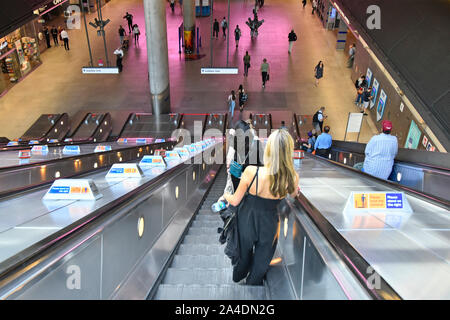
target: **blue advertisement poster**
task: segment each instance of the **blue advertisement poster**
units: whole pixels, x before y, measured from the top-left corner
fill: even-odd
[[[380,96],[377,108],[377,121],[380,121],[383,117],[385,107],[386,99],[387,101],[387,96],[383,89],[381,89],[380,94]]]
[[[375,78],[374,77],[373,87],[372,85],[372,90],[371,95],[372,93],[373,98],[370,102],[370,109],[371,109],[375,106],[377,98],[378,91],[379,87],[379,83],[377,79]]]
[[[410,149],[417,149],[418,146],[420,141],[421,133],[420,129],[418,127],[412,119],[411,123],[404,147]]]
[[[370,87],[373,73],[372,72],[370,68],[368,68],[366,74],[366,79],[368,87]]]

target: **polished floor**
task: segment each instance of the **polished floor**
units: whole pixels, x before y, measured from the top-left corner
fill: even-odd
[[[227,107],[225,102],[230,90],[235,89],[241,84],[246,88],[249,98],[246,108],[253,111],[276,110],[290,110],[299,114],[311,115],[321,106],[326,106],[327,123],[335,139],[343,140],[348,113],[358,111],[353,103],[355,92],[350,76],[351,70],[346,67],[346,52],[335,50],[336,38],[334,32],[325,30],[317,17],[311,14],[310,4],[303,10],[299,0],[267,0],[259,12],[259,17],[265,21],[256,40],[251,41],[249,29],[244,23],[252,14],[253,0],[231,0],[230,23],[230,35],[238,23],[242,31],[242,37],[237,49],[232,36],[229,43],[229,66],[239,66],[240,75],[200,75],[200,68],[211,65],[210,51],[212,42],[214,66],[226,66],[227,42],[222,36],[211,41],[210,17],[197,18],[202,38],[200,53],[205,55],[201,60],[185,61],[183,55],[178,54],[178,27],[182,22],[182,14],[178,4],[174,14],[167,8],[167,29],[169,48],[170,80],[172,112],[225,111]],[[65,51],[63,47],[53,47],[41,54],[43,64],[0,99],[0,135],[12,139],[21,136],[40,114],[68,112],[70,117],[81,110],[92,111],[102,111],[125,110],[151,113],[142,0],[112,0],[103,7],[103,17],[112,21],[106,26],[108,55],[114,65],[115,61],[112,51],[119,46],[118,28],[121,23],[127,30],[123,16],[126,10],[133,14],[141,30],[141,37],[137,45],[132,43],[124,58],[124,71],[118,75],[81,75],[81,68],[89,62],[89,56],[84,28],[69,31],[70,51]],[[97,36],[93,28],[88,26],[94,63],[104,56],[103,39]],[[262,58],[267,58],[270,65],[270,82],[262,89],[259,68]],[[375,125],[365,117],[360,138],[361,142],[367,142],[375,132]],[[215,0],[214,5],[214,17],[220,21],[227,13],[227,0]],[[317,88],[314,84],[314,68],[320,59],[324,62],[324,77]],[[251,66],[248,78],[243,77],[242,59],[247,49],[251,57]],[[287,35],[293,27],[299,38],[289,56]],[[97,14],[90,14],[87,20],[92,21]]]

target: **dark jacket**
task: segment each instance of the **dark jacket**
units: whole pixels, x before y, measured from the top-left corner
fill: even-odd
[[[213,29],[215,30],[219,30],[219,22],[217,21],[216,20],[213,24]]]
[[[296,41],[297,39],[297,37],[295,33],[294,32],[290,32],[288,36],[289,41]]]

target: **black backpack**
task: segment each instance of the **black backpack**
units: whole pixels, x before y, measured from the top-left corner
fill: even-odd
[[[321,111],[318,111],[314,114],[312,122],[314,123],[318,123],[319,121],[318,116],[320,112]]]

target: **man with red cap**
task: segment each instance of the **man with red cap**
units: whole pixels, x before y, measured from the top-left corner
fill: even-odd
[[[362,171],[381,179],[388,179],[391,173],[398,150],[398,144],[397,137],[391,135],[392,126],[392,122],[388,120],[382,120],[382,133],[371,138],[365,149],[365,158]]]

